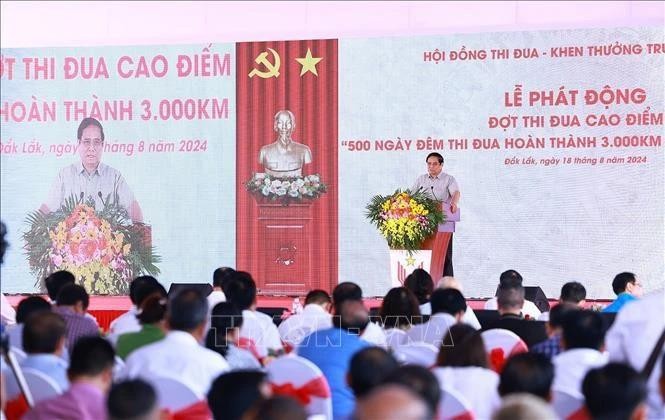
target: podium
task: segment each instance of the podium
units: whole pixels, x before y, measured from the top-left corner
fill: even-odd
[[[421,268],[429,272],[435,284],[442,277],[446,254],[454,231],[456,222],[460,221],[460,212],[459,207],[455,213],[450,212],[450,204],[443,202],[442,209],[446,221],[438,226],[437,232],[424,241],[420,247],[420,251],[409,257],[406,251],[396,250],[391,250],[391,279],[393,287],[397,287],[402,286],[405,278],[410,272],[417,268]]]
[[[303,294],[308,292],[312,275],[312,237],[311,233],[312,209],[312,202],[306,202],[285,206],[277,202],[257,200],[258,208],[258,234],[260,239],[255,254],[258,260],[256,277],[262,285],[259,293],[289,294]]]

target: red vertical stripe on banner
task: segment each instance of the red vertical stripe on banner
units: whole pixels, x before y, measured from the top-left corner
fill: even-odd
[[[337,40],[289,41],[241,43],[236,46],[237,68],[237,187],[236,191],[237,201],[237,269],[248,271],[253,274],[263,294],[300,292],[315,288],[331,289],[337,282],[338,234],[337,158],[338,132],[338,83]],[[308,259],[308,268],[302,278],[288,278],[281,283],[260,277],[266,273],[260,250],[264,249],[264,235],[258,222],[259,208],[256,200],[246,190],[244,184],[256,172],[265,172],[258,160],[260,148],[275,141],[277,136],[273,130],[273,118],[276,112],[283,109],[289,109],[295,116],[295,129],[292,137],[294,141],[308,145],[312,153],[312,163],[303,167],[303,175],[319,173],[328,191],[312,203],[308,210],[311,220],[307,225],[309,240],[309,254],[296,257],[296,265]],[[265,51],[268,61],[274,66],[275,58],[270,49],[275,51],[280,61],[279,75],[275,77],[248,76],[253,69],[268,73],[265,63],[256,63],[255,59]],[[310,72],[300,75],[302,66],[295,58],[305,58],[309,48],[313,57],[323,58],[316,65],[318,76]],[[286,273],[292,267],[284,267]],[[294,287],[282,283],[292,283]]]

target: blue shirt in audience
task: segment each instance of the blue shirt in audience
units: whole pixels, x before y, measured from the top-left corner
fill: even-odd
[[[63,392],[69,388],[69,381],[67,375],[68,364],[62,358],[53,354],[28,354],[27,356],[20,364],[22,368],[29,368],[34,369],[43,373],[55,381],[60,387]]]
[[[317,331],[304,338],[297,350],[298,355],[311,361],[320,368],[327,380],[332,393],[333,415],[334,419],[349,418],[354,410],[355,398],[352,391],[346,382],[346,377],[352,356],[358,351],[371,345],[369,343],[359,338],[359,336],[338,328],[330,328]]]
[[[626,292],[624,292],[619,294],[615,300],[609,305],[605,308],[604,308],[602,312],[617,312],[627,303],[638,299],[634,297],[634,296]]]

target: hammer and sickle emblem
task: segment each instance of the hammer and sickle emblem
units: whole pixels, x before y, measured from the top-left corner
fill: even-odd
[[[268,70],[266,71],[261,71],[255,68],[248,74],[251,79],[255,75],[265,79],[266,78],[274,77],[276,78],[280,75],[279,71],[281,63],[279,54],[271,48],[268,49],[274,58],[274,64],[268,60],[268,52],[265,51],[260,53],[255,59],[255,63],[262,65]]]

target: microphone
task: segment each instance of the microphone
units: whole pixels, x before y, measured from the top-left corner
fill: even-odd
[[[106,208],[106,204],[103,198],[102,192],[100,191],[98,191],[98,194],[97,194],[101,201],[104,207],[105,206]]]
[[[434,192],[434,188],[432,184],[430,187],[433,198],[437,201],[439,201]]]

